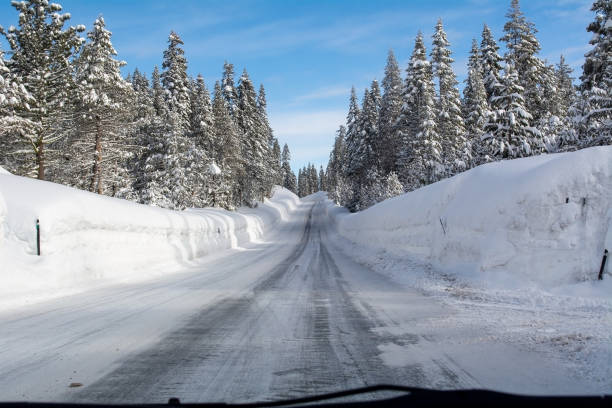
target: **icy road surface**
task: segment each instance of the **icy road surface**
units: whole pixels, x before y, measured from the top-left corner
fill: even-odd
[[[119,285],[0,313],[0,400],[113,402],[117,403],[166,402],[169,397],[179,397],[183,402],[248,401],[287,398],[380,383],[389,383],[434,388],[485,388],[524,393],[587,393],[592,391],[587,381],[571,375],[557,359],[497,340],[488,327],[481,329],[452,324],[455,310],[364,267],[336,245],[338,238],[330,229],[321,195],[302,202],[292,219],[264,241],[236,250],[226,251],[186,267],[189,271],[137,285]]]

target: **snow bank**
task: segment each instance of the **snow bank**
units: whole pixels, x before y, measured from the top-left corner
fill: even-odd
[[[597,278],[606,236],[612,228],[612,146],[592,148],[570,153],[554,154],[486,164],[451,178],[386,201],[360,213],[350,214],[344,209],[330,205],[328,210],[338,232],[355,243],[430,264],[440,271],[504,286],[529,284],[549,288]]]
[[[152,207],[90,193],[52,183],[25,178],[3,173],[0,177],[0,298],[2,303],[25,296],[54,292],[73,292],[101,284],[137,280],[178,270],[187,263],[200,257],[260,239],[265,232],[290,216],[299,200],[293,193],[279,187],[275,190],[272,200],[267,200],[256,209],[242,209],[235,213],[217,209],[202,209],[179,212]],[[36,219],[40,220],[41,256],[36,256]]]

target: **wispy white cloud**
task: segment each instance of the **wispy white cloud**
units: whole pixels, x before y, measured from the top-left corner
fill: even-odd
[[[338,127],[345,122],[346,112],[343,110],[325,110],[304,112],[300,110],[278,112],[270,111],[269,116],[270,124],[281,143],[288,143],[292,152],[292,164],[295,169],[302,167],[307,163],[325,164]]]
[[[430,29],[437,23],[429,12],[403,10],[389,10],[373,14],[351,16],[331,22],[322,22],[315,18],[306,16],[302,17],[279,19],[260,24],[248,25],[242,28],[204,37],[191,47],[196,54],[209,56],[226,55],[229,49],[234,53],[272,55],[307,45],[346,53],[365,52],[388,47],[391,41],[406,32],[415,32],[420,29]],[[475,11],[465,7],[456,9],[446,10],[441,15],[445,22],[450,22],[473,16]],[[480,16],[488,15],[492,9],[482,8],[476,13]],[[451,30],[452,37],[462,38],[466,33]]]
[[[318,138],[331,136],[332,140],[335,132],[339,126],[344,122],[346,115],[345,110],[328,110],[324,111],[316,111],[308,112],[298,111],[278,112],[280,113],[270,112],[269,119],[272,127],[276,135],[283,138],[298,138],[307,135],[313,135]]]
[[[592,13],[590,9],[592,2],[584,0],[559,0],[553,5],[549,5],[543,10],[543,14],[564,22],[581,22],[588,21]]]
[[[345,96],[349,95],[351,87],[349,86],[339,86],[335,85],[331,86],[319,88],[311,92],[297,96],[294,100],[294,103],[327,99],[340,96]]]

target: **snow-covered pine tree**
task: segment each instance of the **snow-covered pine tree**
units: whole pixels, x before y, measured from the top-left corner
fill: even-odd
[[[504,26],[504,35],[500,40],[505,42],[508,50],[505,56],[506,61],[514,66],[517,72],[519,83],[524,89],[524,96],[527,109],[533,117],[534,123],[546,116],[544,88],[548,85],[546,81],[545,65],[542,60],[536,57],[541,47],[535,35],[537,30],[532,22],[528,21],[520,8],[519,0],[511,0],[510,8],[506,16],[508,20]]]
[[[135,120],[138,121],[147,118],[151,118],[155,113],[153,105],[152,90],[146,76],[144,75],[136,68],[133,73],[131,81],[134,105],[132,111]]]
[[[276,137],[272,136],[272,149],[270,149],[270,159],[269,164],[270,168],[271,182],[272,185],[277,185],[282,186],[284,181],[281,160],[281,151],[279,143]]]
[[[189,89],[189,82],[187,74],[187,61],[184,55],[184,51],[181,46],[184,44],[178,34],[171,30],[168,40],[168,46],[163,55],[162,71],[161,78],[162,84],[165,90],[165,96],[164,100],[166,108],[173,113],[173,125],[178,133],[185,134],[189,132],[189,123],[191,112]]]
[[[437,103],[437,129],[441,140],[443,160],[446,175],[450,176],[466,169],[471,160],[471,153],[465,137],[466,131],[461,108],[461,98],[457,87],[458,83],[452,67],[453,59],[451,55],[450,45],[443,27],[442,19],[438,19],[433,36],[433,46],[431,54],[433,72],[437,80],[439,88]]]
[[[144,175],[144,160],[147,154],[147,149],[149,145],[150,134],[156,117],[156,113],[153,103],[153,93],[148,80],[138,69],[135,69],[131,77],[132,95],[129,112],[131,126],[129,127],[130,133],[129,138],[133,143],[133,153],[128,162],[128,167],[130,174],[129,181],[132,183],[124,189],[117,192],[116,196],[135,201],[141,201],[141,194],[145,186]]]
[[[296,177],[291,168],[290,164],[291,158],[291,154],[288,145],[285,143],[282,150],[282,154],[281,161],[282,161],[281,168],[283,177],[283,181],[282,186],[287,189],[297,194],[297,182]]]
[[[130,84],[123,79],[120,69],[126,63],[115,59],[117,54],[111,42],[111,32],[106,29],[104,19],[100,16],[95,21],[92,29],[87,35],[88,40],[75,62],[75,79],[78,89],[79,98],[76,104],[76,118],[77,130],[76,135],[70,142],[70,160],[63,166],[72,168],[66,170],[71,176],[70,184],[99,194],[116,195],[119,189],[125,188],[129,185],[127,163],[131,155],[132,145],[127,136],[131,134],[126,124],[129,120],[125,103],[132,99]]]
[[[378,172],[376,167],[370,167],[365,172],[362,182],[362,186],[356,210],[360,211],[368,208],[383,200],[384,198],[384,181],[381,183],[381,177]]]
[[[492,112],[485,127],[486,132],[483,136],[481,142],[481,155],[485,161],[490,161],[528,156],[533,155],[532,151],[541,148],[540,134],[538,130],[528,125],[531,117],[524,104],[523,89],[519,83],[518,75],[512,64],[508,63],[505,68],[503,76],[491,98]]]
[[[161,114],[153,118],[144,138],[139,144],[143,146],[138,167],[139,179],[135,184],[135,189],[139,191],[140,201],[148,204],[175,209],[183,209],[189,207],[200,207],[209,205],[208,189],[209,167],[210,161],[203,149],[199,149],[193,139],[189,135],[190,103],[188,78],[186,72],[186,61],[180,46],[182,42],[176,34],[171,33],[168,48],[164,53],[162,80],[164,85],[163,89],[164,103],[158,107]],[[152,92],[155,103],[157,81],[154,74]]]
[[[213,156],[213,149],[216,144],[213,138],[212,130],[213,122],[212,104],[209,92],[207,88],[203,77],[199,74],[195,80],[190,82],[190,129],[189,133],[198,148],[207,152],[208,156]]]
[[[371,125],[370,136],[373,152],[374,150],[374,159],[376,167],[380,172],[381,164],[381,153],[377,146],[380,145],[380,127],[379,129],[380,121],[380,114],[382,103],[381,89],[377,80],[373,80],[370,87],[370,96],[372,107],[372,115],[376,121],[376,122]]]
[[[318,191],[319,191],[319,183],[318,174],[316,168],[313,164],[309,164],[308,173],[309,194],[312,194]]]
[[[298,169],[297,182],[297,193],[296,193],[300,199],[303,195],[303,182],[302,169]]]
[[[574,79],[572,76],[573,70],[565,61],[565,57],[561,54],[559,62],[556,67],[555,72],[557,93],[558,93],[558,114],[560,117],[564,117],[568,116],[569,108],[574,103],[576,96],[576,90],[573,84]]]
[[[260,84],[259,90],[257,94],[257,106],[260,118],[258,122],[261,128],[257,132],[261,134],[263,140],[267,141],[266,149],[267,155],[265,159],[265,166],[264,183],[263,187],[265,196],[270,196],[273,185],[281,185],[282,179],[280,173],[280,146],[269,123],[267,112],[267,103],[264,85]]]
[[[18,174],[23,173],[25,169],[20,169],[19,165],[22,161],[18,151],[22,146],[24,135],[36,131],[36,125],[29,120],[20,115],[25,114],[29,108],[29,103],[31,97],[21,82],[19,78],[11,74],[9,70],[5,65],[2,51],[0,48],[0,165],[9,171]]]
[[[231,117],[235,117],[238,103],[238,97],[235,85],[234,76],[234,65],[225,61],[223,68],[222,84],[221,82],[223,96],[227,107]]]
[[[502,68],[501,64],[502,58],[498,53],[499,47],[497,44],[489,27],[485,24],[483,28],[480,49],[480,65],[485,88],[487,92],[487,99],[488,101],[500,82],[500,76]]]
[[[562,139],[566,139],[566,135],[573,130],[567,118],[567,110],[563,115],[561,112],[561,106],[565,103],[561,100],[562,94],[560,93],[557,74],[555,67],[545,63],[541,73],[543,79],[540,90],[541,100],[539,111],[539,119],[534,123],[536,128],[540,131],[542,139],[546,152],[557,152]]]
[[[585,60],[580,87],[585,106],[585,113],[582,119],[583,125],[582,145],[586,146],[612,144],[612,57],[612,3],[608,0],[596,0],[591,7],[591,11],[595,12],[595,20],[589,24],[586,30],[594,34],[589,43],[594,47],[585,54]]]
[[[404,189],[396,173],[392,172],[387,175],[384,185],[382,200],[387,200],[385,199],[391,198],[404,193]]]
[[[361,112],[358,123],[359,132],[356,155],[353,159],[352,165],[358,179],[365,174],[368,169],[373,168],[379,169],[379,159],[376,153],[376,147],[378,135],[378,129],[380,105],[380,90],[378,86],[378,82],[374,80],[371,85],[371,89],[365,89],[364,94]]]
[[[473,167],[479,163],[480,159],[478,155],[480,138],[484,132],[484,128],[489,114],[489,108],[487,99],[487,95],[482,76],[482,70],[480,65],[479,52],[477,41],[473,39],[468,65],[468,75],[465,81],[463,105],[463,114],[465,121],[468,143],[471,153],[472,159],[468,167]]]
[[[380,106],[381,99],[379,86],[375,79],[371,85],[371,90],[366,89],[364,93],[362,107],[358,122],[359,133],[356,139],[356,151],[352,158],[351,167],[355,183],[358,185],[358,205],[360,209],[366,208],[371,205],[370,201],[374,199],[374,196],[364,190],[368,190],[370,185],[379,184],[378,181],[374,182],[373,177],[379,177],[380,174],[379,169],[380,163],[375,148],[379,134],[378,129]]]
[[[7,66],[13,75],[20,78],[31,98],[28,103],[29,108],[19,113],[36,125],[27,132],[19,132],[19,147],[12,152],[23,152],[25,156],[22,162],[26,166],[19,166],[22,175],[35,175],[40,179],[45,179],[45,167],[53,165],[58,156],[52,145],[65,135],[64,127],[61,123],[72,119],[70,106],[65,102],[74,100],[75,89],[72,72],[72,60],[84,40],[77,34],[85,30],[84,25],[63,27],[70,18],[70,14],[61,12],[63,7],[56,3],[50,3],[46,0],[26,0],[11,2],[12,6],[19,12],[19,27],[10,26],[7,30],[0,26],[0,34],[4,35],[10,47],[12,54]]]
[[[566,63],[563,55],[561,55],[560,60],[555,69],[555,77],[557,93],[556,97],[558,110],[557,114],[560,120],[563,124],[563,127],[557,135],[557,149],[563,151],[574,150],[578,148],[579,142],[579,138],[580,120],[577,116],[581,117],[583,115],[577,115],[575,110],[578,106],[577,91],[573,84],[574,79],[572,76],[573,71],[570,66]]]
[[[342,205],[350,209],[354,209],[354,197],[358,195],[358,189],[359,185],[357,179],[356,164],[358,160],[357,151],[359,144],[360,135],[359,122],[361,113],[358,104],[356,93],[354,87],[351,90],[349,106],[346,123],[347,127],[345,142],[343,169],[344,178],[347,185],[347,195],[343,199]]]
[[[415,40],[415,47],[408,66],[402,120],[405,121],[402,125],[404,136],[398,157],[399,178],[405,189],[409,191],[434,182],[440,179],[444,173],[444,167],[442,162],[440,138],[437,132],[437,127],[435,111],[435,89],[431,64],[428,60],[422,34],[420,31]]]
[[[319,191],[327,191],[327,185],[326,180],[327,180],[325,171],[324,170],[322,165],[321,164],[319,171],[319,182],[318,180]]]
[[[241,183],[244,203],[253,206],[257,200],[262,200],[266,192],[266,163],[268,156],[268,145],[269,135],[264,130],[265,126],[262,123],[260,111],[257,105],[255,90],[246,70],[244,70],[237,87],[238,93],[238,100],[235,119],[239,130],[242,136],[242,152],[245,159],[246,167],[246,173]]]
[[[159,117],[163,117],[167,109],[164,100],[164,96],[165,92],[161,84],[161,79],[159,70],[156,64],[153,70],[151,78],[152,98],[153,106],[155,110],[155,114]]]
[[[377,140],[377,155],[379,158],[382,171],[385,174],[395,170],[396,154],[397,148],[399,143],[397,139],[398,134],[397,127],[400,118],[402,106],[402,94],[403,86],[399,66],[391,49],[388,55],[384,78],[382,82],[382,87],[384,91],[381,102],[379,125],[379,136]]]
[[[242,205],[242,198],[241,183],[245,174],[245,165],[241,150],[241,145],[238,131],[230,115],[225,101],[220,83],[216,81],[215,86],[213,104],[213,125],[212,132],[215,145],[212,150],[215,162],[220,166],[222,171],[221,178],[214,186],[217,190],[216,194],[219,198],[219,206],[229,209]]]
[[[336,134],[334,145],[329,158],[327,169],[327,181],[329,196],[330,199],[337,203],[341,203],[341,192],[343,185],[344,144],[346,135],[346,129],[342,124]]]
[[[134,185],[134,190],[139,202],[166,208],[175,208],[170,197],[171,190],[167,189],[168,186],[166,182],[168,173],[166,165],[166,159],[170,150],[168,134],[172,131],[171,125],[168,121],[168,114],[167,112],[162,116],[153,115],[149,121],[143,123],[137,142],[139,146],[139,151],[137,161],[134,166],[134,171],[136,178]]]

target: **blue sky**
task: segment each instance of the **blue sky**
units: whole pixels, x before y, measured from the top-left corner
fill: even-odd
[[[126,73],[136,68],[150,74],[154,65],[160,65],[170,30],[174,30],[183,38],[191,76],[202,73],[210,89],[221,75],[224,60],[235,64],[238,79],[245,66],[256,84],[263,83],[266,88],[271,124],[281,144],[287,142],[292,152],[294,170],[310,161],[318,165],[326,162],[335,131],[345,118],[350,88],[353,84],[360,95],[373,79],[382,79],[388,49],[393,48],[403,71],[410,56],[417,31],[422,30],[427,40],[428,51],[432,32],[438,18],[443,19],[456,62],[455,69],[460,81],[465,78],[467,57],[473,37],[479,38],[483,22],[489,25],[497,38],[501,37],[505,16],[510,0],[440,0],[367,1],[349,0],[327,1],[233,1],[57,0],[72,15],[71,24],[84,24],[89,29],[99,13],[104,16],[120,58],[127,62]],[[556,63],[562,52],[575,70],[574,76],[578,78],[590,36],[584,28],[592,19],[589,0],[521,0],[521,6],[528,18],[536,24],[542,48],[540,56]],[[9,0],[0,0],[0,25],[17,24],[17,15]]]

